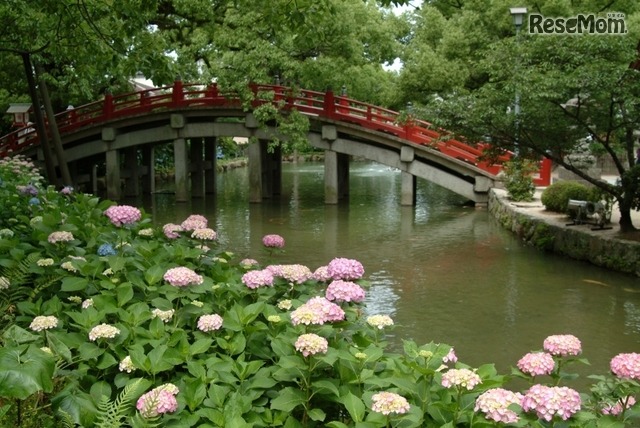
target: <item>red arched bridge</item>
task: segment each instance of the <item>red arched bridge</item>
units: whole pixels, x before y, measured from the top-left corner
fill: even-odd
[[[252,113],[253,109],[266,103],[273,103],[285,110],[295,109],[309,118],[310,128],[307,137],[310,144],[325,151],[325,199],[327,203],[335,203],[348,193],[348,165],[351,156],[367,159],[399,169],[402,175],[402,204],[414,205],[416,176],[431,181],[461,195],[478,204],[487,203],[489,189],[495,186],[504,161],[509,158],[508,154],[494,164],[482,159],[483,145],[471,146],[439,132],[428,122],[412,119],[404,121],[400,113],[327,92],[320,92],[269,85],[250,85],[255,97],[251,105],[243,105],[238,94],[221,92],[216,85],[184,84],[178,80],[172,85],[115,96],[107,94],[103,100],[68,110],[55,116],[63,145],[65,159],[76,182],[88,176],[96,179],[96,165],[106,165],[105,178],[108,199],[119,199],[123,190],[126,195],[136,195],[141,191],[154,192],[154,147],[160,144],[173,143],[175,159],[176,200],[184,200],[215,192],[216,137],[249,137],[251,142],[248,146],[250,187],[250,198],[253,203],[280,193],[281,160],[279,147],[266,149],[273,138],[287,138],[278,134],[278,127],[260,125]],[[37,132],[31,128],[23,128],[0,138],[0,157],[20,153],[40,160],[44,159]],[[536,185],[543,186],[550,184],[550,161],[541,161],[538,175],[534,178]]]

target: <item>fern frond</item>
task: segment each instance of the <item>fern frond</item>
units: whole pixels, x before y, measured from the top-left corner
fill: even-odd
[[[59,418],[62,425],[60,426],[63,428],[76,428],[76,425],[77,426],[72,417],[69,413],[61,409],[58,409],[57,414]]]
[[[112,403],[107,397],[103,396],[98,405],[99,412],[96,428],[117,428],[122,426],[122,420],[126,415],[132,402],[141,394],[142,379],[140,378],[126,386],[116,399]]]
[[[41,256],[39,253],[36,252],[30,253],[11,267],[3,267],[0,271],[0,276],[3,276],[9,279],[11,284],[18,286],[26,284],[32,274],[29,272],[31,267]]]

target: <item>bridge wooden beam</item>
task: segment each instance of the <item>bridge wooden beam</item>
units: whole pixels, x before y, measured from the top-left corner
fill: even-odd
[[[217,159],[217,142],[215,137],[204,137],[204,150],[205,162],[204,179],[205,193],[210,194],[215,194],[216,192]]]
[[[325,150],[325,177],[324,181],[325,199],[325,204],[337,204],[342,199],[348,197],[349,191],[349,156],[347,155],[330,150]]]
[[[204,198],[205,194],[204,179],[204,155],[203,142],[202,138],[194,138],[190,140],[190,154],[191,174],[190,178],[191,184],[191,197]]]
[[[187,167],[188,163],[187,148],[186,140],[183,138],[178,138],[173,141],[174,155],[175,192],[176,202],[185,202],[189,200],[188,171]]]
[[[107,198],[118,201],[121,197],[121,188],[120,165],[120,150],[112,149],[107,151],[105,155],[106,171],[106,190]]]

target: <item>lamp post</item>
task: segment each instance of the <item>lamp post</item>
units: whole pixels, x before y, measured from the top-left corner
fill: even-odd
[[[511,7],[510,11],[516,30],[516,42],[519,43],[519,35],[524,19],[524,17],[527,13],[527,7]],[[520,96],[518,88],[516,82],[515,99],[514,109],[515,119],[515,123],[516,127],[515,131],[514,148],[514,152],[516,156],[518,155],[519,133],[519,126],[520,104]]]

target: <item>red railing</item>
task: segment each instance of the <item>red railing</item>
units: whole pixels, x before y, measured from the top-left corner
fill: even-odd
[[[425,121],[412,119],[403,121],[400,113],[345,97],[335,95],[332,91],[320,92],[301,89],[294,92],[291,88],[275,85],[249,85],[254,94],[253,108],[272,101],[285,109],[295,109],[303,113],[337,121],[355,124],[364,128],[387,133],[416,144],[426,145],[446,155],[466,162],[494,175],[502,171],[501,163],[511,158],[508,153],[498,159],[498,163],[490,163],[482,159],[482,145],[474,146],[459,141],[440,131],[435,130],[433,125]],[[221,93],[215,83],[210,85],[186,84],[176,80],[173,85],[120,95],[106,94],[103,100],[65,111],[55,116],[61,134],[77,131],[82,128],[120,118],[147,114],[153,111],[204,107],[241,108],[241,100],[237,93]],[[22,128],[0,138],[0,158],[40,144],[34,128]],[[551,163],[547,158],[540,162],[538,176],[534,179],[537,186],[546,186],[550,184]]]

